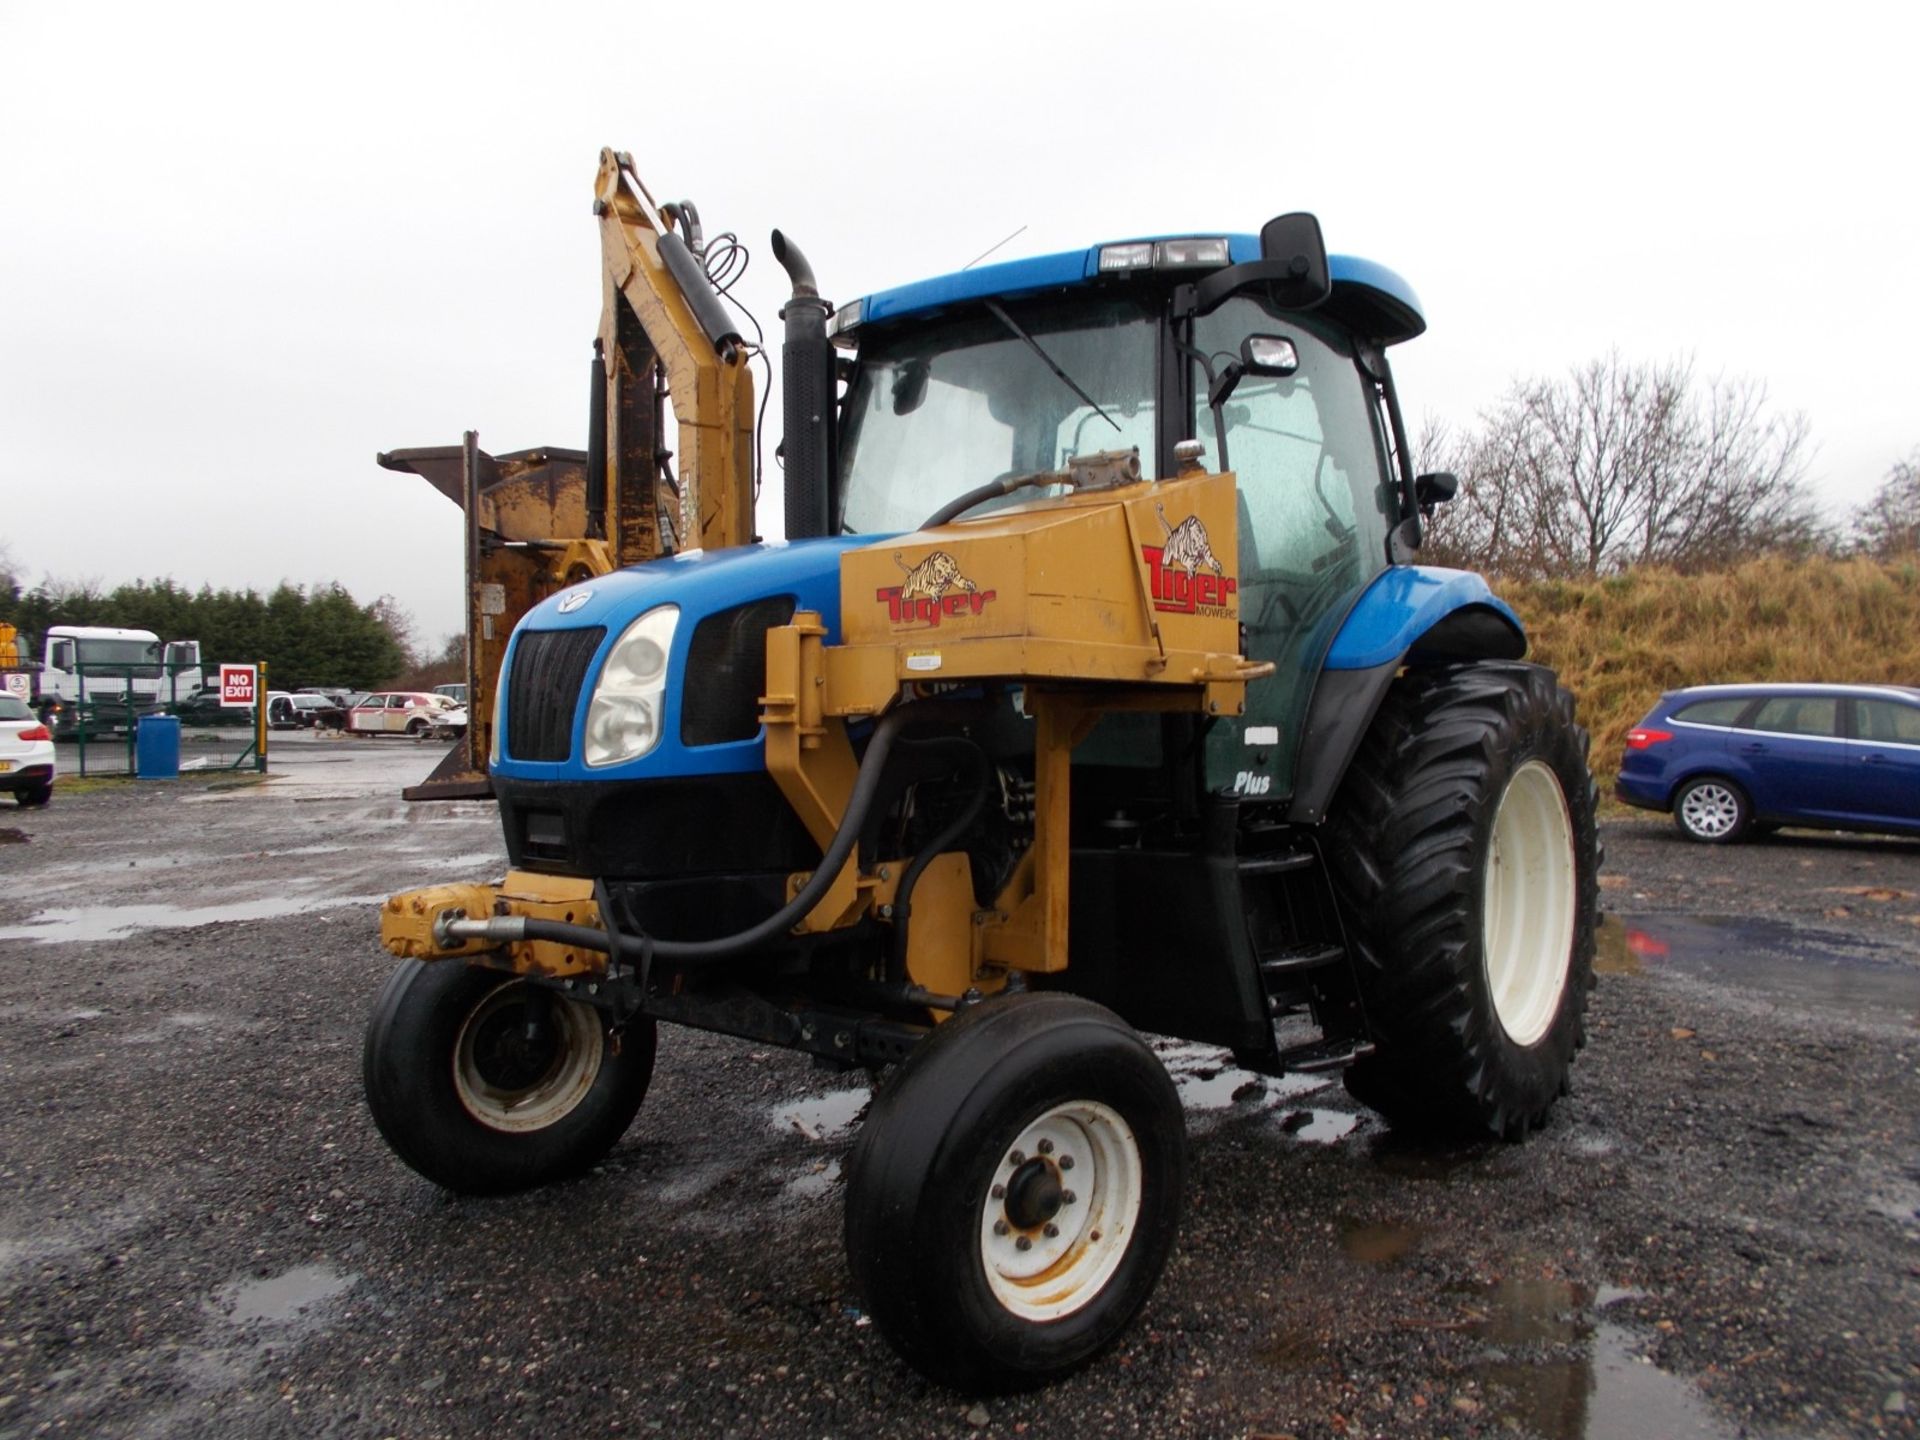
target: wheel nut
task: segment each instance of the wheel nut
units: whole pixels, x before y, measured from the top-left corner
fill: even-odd
[[[1024,1252],[1030,1249],[1032,1243],[1030,1238],[1022,1234],[1016,1239],[1015,1243],[1017,1249]]]
[[[1038,1152],[1043,1155],[1047,1155],[1052,1153],[1054,1149],[1053,1142],[1049,1139],[1043,1138],[1038,1142],[1037,1147]]]
[[[1059,1159],[1058,1164],[1060,1169],[1065,1170],[1073,1169],[1075,1161],[1071,1155],[1063,1154]]]
[[[1076,1193],[1069,1189],[1062,1192],[1062,1205],[1071,1205],[1076,1203]]]
[[[1043,1226],[1044,1234],[1049,1238],[1053,1238],[1058,1236],[1059,1232],[1058,1226],[1052,1222],[1048,1222]]]
[[[1016,1168],[1025,1163],[1026,1157],[1023,1151],[1016,1149],[1010,1153],[1008,1160],[1009,1165]]]
[[[993,1199],[998,1200],[1004,1200],[1006,1192],[1004,1185],[996,1183],[991,1188],[990,1194]]]
[[[1004,1220],[998,1220],[994,1222],[993,1229],[994,1233],[998,1236],[1004,1236],[1009,1233],[1009,1224]]]

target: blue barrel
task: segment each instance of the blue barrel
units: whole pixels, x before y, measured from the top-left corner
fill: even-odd
[[[179,718],[169,715],[149,715],[138,718],[136,734],[136,777],[142,779],[177,779],[180,767],[181,729]]]

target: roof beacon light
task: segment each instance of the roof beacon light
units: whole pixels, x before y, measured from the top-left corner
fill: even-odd
[[[1099,252],[1099,270],[1104,273],[1149,268],[1153,263],[1155,246],[1150,241],[1102,246]]]
[[[1154,266],[1163,269],[1225,266],[1230,260],[1229,242],[1225,237],[1195,238],[1164,239],[1155,245]]]

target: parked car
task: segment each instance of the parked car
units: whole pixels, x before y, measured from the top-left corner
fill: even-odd
[[[368,696],[360,703],[347,712],[347,729],[356,734],[398,734],[421,735],[432,730],[439,714],[450,705],[445,698],[424,692],[378,692]]]
[[[22,807],[44,806],[51,800],[56,770],[55,748],[51,730],[39,718],[27,702],[11,692],[0,691],[0,791],[11,793]]]
[[[1667,693],[1628,734],[1615,796],[1631,806],[1671,812],[1683,835],[1707,843],[1732,842],[1751,832],[1786,825],[1920,835],[1920,689],[1890,686],[1771,683],[1693,687]]]
[[[433,686],[433,693],[444,696],[463,708],[467,702],[467,685],[463,683],[449,683]]]
[[[251,727],[254,722],[252,706],[236,707],[221,706],[217,691],[204,691],[171,703],[165,709],[180,720],[183,727]]]
[[[328,703],[344,712],[356,701],[364,697],[365,692],[356,692],[344,687],[309,686],[297,688],[293,693],[297,695],[311,695],[321,697]]]
[[[324,696],[316,693],[296,692],[291,694],[272,694],[269,699],[269,724],[277,728],[313,728],[339,730],[345,728],[347,712]]]

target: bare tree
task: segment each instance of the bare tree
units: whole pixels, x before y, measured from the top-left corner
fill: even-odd
[[[1471,433],[1456,439],[1436,430],[1432,436],[1462,482],[1459,496],[1435,527],[1436,549],[1457,561],[1517,577],[1591,575],[1649,562],[1690,570],[1715,567],[1756,552],[1809,549],[1823,538],[1804,481],[1808,431],[1804,417],[1771,414],[1763,385],[1743,378],[1696,383],[1690,363],[1628,364],[1617,353],[1576,368],[1562,378],[1518,380]],[[1422,432],[1422,464],[1428,463],[1428,432]]]
[[[413,668],[422,663],[416,652],[417,639],[415,623],[411,614],[389,594],[382,594],[366,608],[367,614],[383,628],[396,646],[406,667]]]
[[[1871,500],[1854,513],[1852,527],[1857,545],[1870,553],[1883,556],[1920,551],[1920,446],[1907,457],[1894,464]]]

